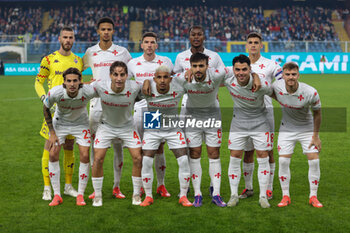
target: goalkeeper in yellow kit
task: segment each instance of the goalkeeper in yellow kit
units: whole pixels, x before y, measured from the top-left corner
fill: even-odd
[[[46,93],[43,85],[46,79],[47,81],[48,89],[58,85],[62,85],[63,81],[63,72],[69,68],[74,67],[82,71],[83,66],[82,59],[71,52],[74,41],[74,32],[72,28],[68,27],[61,28],[59,39],[60,49],[43,58],[40,65],[40,70],[36,78],[35,87],[36,92],[42,101],[45,99]],[[64,194],[76,197],[78,192],[72,187],[72,178],[75,158],[73,151],[74,137],[68,136],[63,146],[64,150],[64,159],[65,185]],[[49,156],[49,148],[48,144],[49,134],[49,130],[44,119],[40,134],[46,139],[42,159],[42,170],[44,181],[44,189],[42,199],[45,200],[51,200],[51,193],[50,180],[48,168]]]

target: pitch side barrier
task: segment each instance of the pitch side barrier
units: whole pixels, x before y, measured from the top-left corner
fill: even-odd
[[[319,74],[323,73],[328,74],[350,74],[350,64],[349,60],[350,56],[350,53],[325,53],[319,52],[311,53],[307,52],[292,53],[290,52],[286,53],[273,52],[269,53],[261,53],[265,57],[271,59],[282,65],[287,62],[295,62],[299,65],[301,74]],[[17,63],[5,63],[5,75],[36,75],[39,71],[40,63],[25,63],[21,64]],[[232,59],[242,53],[218,53],[226,66],[232,66]],[[178,53],[157,53],[160,55],[167,56],[175,63],[176,57]],[[83,72],[84,75],[91,75],[92,73],[90,68]],[[133,58],[140,56],[143,53],[131,53]],[[321,62],[321,58],[324,54],[326,62]],[[76,54],[81,57],[85,54]]]

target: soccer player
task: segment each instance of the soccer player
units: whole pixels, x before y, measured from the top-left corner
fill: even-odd
[[[273,83],[273,89],[275,97],[282,107],[282,118],[279,133],[278,142],[279,164],[279,176],[283,198],[277,207],[283,207],[291,204],[289,186],[291,177],[290,168],[290,162],[296,142],[300,142],[304,153],[307,157],[309,166],[308,178],[310,187],[309,204],[315,207],[320,208],[324,206],[317,200],[317,193],[320,177],[320,170],[319,153],[321,150],[321,141],[319,137],[319,131],[321,123],[321,104],[319,95],[316,89],[304,83],[298,81],[300,76],[298,65],[290,61],[283,66],[283,79]]]
[[[282,68],[276,62],[266,58],[262,56],[260,52],[263,46],[262,43],[262,37],[259,33],[255,32],[248,33],[246,47],[249,54],[249,58],[251,62],[251,66],[252,72],[258,74],[261,78],[265,78],[270,84],[274,81],[282,78]],[[273,182],[275,170],[275,161],[273,155],[274,124],[274,118],[272,101],[269,96],[265,95],[265,103],[267,110],[267,115],[268,121],[270,128],[269,138],[269,142],[271,146],[269,150],[269,164],[270,168],[269,175],[269,182],[267,190],[267,195],[268,199],[272,199],[273,195]],[[253,183],[254,161],[253,154],[254,156],[254,147],[252,141],[250,140],[245,149],[245,152],[243,164],[243,171],[245,183],[245,188],[239,197],[242,199],[250,197],[253,195]]]
[[[54,193],[54,197],[49,206],[55,206],[60,204],[63,202],[60,191],[60,175],[59,154],[61,149],[61,145],[64,145],[67,135],[73,135],[76,139],[76,141],[79,146],[80,157],[79,178],[78,193],[76,201],[76,204],[80,206],[86,205],[83,197],[86,186],[88,182],[89,172],[89,161],[90,133],[88,119],[88,115],[86,107],[89,100],[95,96],[95,91],[90,85],[82,85],[82,73],[76,68],[70,68],[63,72],[64,84],[53,87],[49,92],[44,101],[44,114],[47,125],[49,129],[49,136],[48,145],[50,154],[49,169],[49,174]],[[53,121],[51,114],[50,109],[55,103],[57,105]]]
[[[54,87],[63,83],[62,73],[70,67],[74,67],[81,71],[83,66],[82,59],[71,52],[74,41],[74,32],[72,28],[68,27],[63,27],[60,32],[59,39],[60,49],[43,58],[40,65],[40,70],[36,78],[35,85],[35,89],[38,96],[40,97],[41,101],[44,101],[46,97],[46,92],[43,85],[46,79],[49,90]],[[73,151],[74,137],[68,136],[65,143],[63,144],[64,152],[65,189],[64,194],[76,197],[78,193],[72,186],[72,178],[75,158]],[[48,168],[49,158],[49,131],[45,119],[40,132],[40,135],[46,139],[42,159],[42,170],[44,181],[44,189],[42,197],[43,200],[51,200],[51,193],[50,180]]]
[[[141,173],[142,164],[141,151],[141,141],[134,124],[132,113],[133,106],[141,88],[135,81],[127,80],[128,76],[128,71],[127,66],[124,62],[116,61],[110,67],[110,79],[97,81],[92,84],[101,100],[102,112],[101,122],[98,126],[94,143],[94,148],[95,152],[94,161],[92,168],[92,181],[95,195],[93,201],[93,206],[102,206],[103,167],[104,160],[107,150],[110,146],[111,142],[116,139],[120,139],[125,147],[129,149],[133,162],[132,175],[133,189],[132,205],[138,205],[141,203],[140,190],[142,186]]]
[[[191,46],[191,48],[182,52],[177,55],[173,72],[176,73],[181,73],[185,71],[190,70],[191,65],[190,64],[190,59],[191,55],[198,52],[203,53],[209,57],[209,62],[208,67],[218,69],[224,69],[225,65],[220,57],[216,52],[206,49],[204,46],[205,35],[203,27],[195,25],[190,28],[189,33],[189,39]],[[181,116],[185,116],[186,111],[187,94],[185,94],[182,99]],[[212,196],[213,190],[213,186],[211,181],[209,192],[210,190],[210,196]]]
[[[177,160],[179,167],[178,175],[180,186],[180,196],[179,203],[184,206],[192,206],[192,204],[187,198],[187,191],[189,186],[190,174],[190,170],[187,153],[187,146],[185,136],[180,127],[167,127],[163,124],[161,128],[157,129],[145,129],[142,148],[143,152],[142,169],[142,181],[146,196],[140,206],[150,206],[153,202],[152,190],[153,176],[153,172],[152,168],[154,156],[162,140],[166,140],[170,149],[174,154]],[[172,118],[168,118],[165,116],[176,116],[178,112],[178,104],[185,91],[184,88],[177,83],[172,81],[170,67],[163,65],[156,69],[154,78],[150,85],[152,92],[151,96],[146,96],[149,111],[154,113],[151,122],[156,121],[162,114],[163,122],[169,124],[172,120],[177,121],[176,117]]]
[[[191,115],[191,120],[206,122],[207,120],[220,121],[220,127],[187,127],[185,133],[190,153],[190,164],[192,181],[195,197],[194,206],[198,207],[202,206],[202,194],[200,189],[202,174],[201,162],[202,144],[202,138],[204,137],[207,148],[209,163],[209,174],[213,185],[212,202],[218,206],[225,207],[226,203],[222,201],[220,194],[221,176],[220,148],[222,140],[221,117],[220,107],[217,98],[218,90],[226,75],[225,69],[208,69],[209,61],[209,56],[202,53],[194,53],[190,58],[190,62],[191,66],[190,70],[194,77],[191,82],[187,81],[183,74],[175,78],[186,90],[188,97],[186,105],[186,114]]]
[[[94,80],[109,80],[109,68],[114,61],[121,61],[127,64],[132,57],[126,48],[117,45],[113,43],[114,23],[112,19],[107,17],[105,17],[98,20],[97,27],[97,32],[100,37],[100,41],[95,45],[87,49],[87,50],[83,58],[84,69],[91,67]],[[117,198],[126,198],[120,191],[120,181],[122,172],[123,160],[123,150],[121,142],[117,140],[112,142],[114,150],[114,160],[113,164],[114,172],[114,176],[113,195]],[[94,137],[99,123],[100,123],[102,114],[101,99],[97,98],[90,101],[90,128],[92,137]],[[94,161],[93,157],[93,153],[91,153],[91,160]],[[93,193],[89,198],[94,198]]]
[[[260,189],[260,194],[259,203],[262,208],[269,208],[270,206],[266,196],[266,192],[268,183],[269,175],[268,150],[272,147],[268,140],[269,134],[269,126],[267,120],[267,113],[264,101],[264,95],[272,95],[272,89],[270,84],[262,78],[262,87],[256,92],[252,87],[253,79],[251,75],[250,60],[246,55],[239,55],[232,60],[234,76],[225,80],[225,85],[228,89],[234,101],[234,111],[230,131],[228,146],[231,154],[228,173],[231,191],[231,197],[226,206],[236,206],[238,203],[238,189],[241,173],[241,160],[246,144],[250,138],[252,141],[257,153],[258,166],[258,177]]]
[[[130,75],[134,77],[137,83],[142,87],[144,80],[149,80],[153,78],[155,71],[160,65],[164,65],[168,67],[172,70],[173,69],[173,65],[170,59],[167,57],[157,55],[155,52],[158,47],[157,40],[157,34],[151,32],[147,32],[142,35],[141,47],[144,52],[141,56],[133,59],[128,63],[128,68]],[[164,197],[169,197],[171,196],[165,187],[164,181],[166,165],[166,162],[164,154],[164,143],[161,143],[160,147],[155,155],[155,168],[157,176],[157,193]],[[147,110],[147,103],[145,99],[140,101],[135,103],[134,110],[134,118],[135,124],[140,135],[143,139],[143,122],[142,120],[144,111]]]

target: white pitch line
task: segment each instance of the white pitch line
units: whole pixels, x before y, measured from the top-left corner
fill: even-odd
[[[4,102],[19,101],[24,101],[38,99],[38,97],[25,97],[23,98],[8,99],[1,99],[0,101]]]

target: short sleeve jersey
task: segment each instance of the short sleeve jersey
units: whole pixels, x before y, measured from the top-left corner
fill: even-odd
[[[156,84],[155,82],[151,81],[151,85],[152,95],[150,96],[145,96],[145,98],[147,102],[148,110],[151,111],[155,111],[159,110],[160,114],[161,112],[163,116],[174,116],[178,114],[178,107],[182,97],[185,92],[185,89],[180,85],[177,82],[171,81],[169,91],[165,94],[161,94],[157,91]]]
[[[94,89],[89,85],[84,85],[80,88],[77,96],[73,98],[69,97],[65,88],[61,85],[54,87],[49,91],[44,103],[47,108],[51,108],[55,103],[57,104],[56,111],[54,117],[59,120],[59,124],[67,126],[71,126],[79,124],[88,124],[88,115],[86,107],[90,100],[96,96]]]
[[[240,86],[236,78],[233,76],[225,80],[225,85],[229,91],[231,96],[234,101],[234,112],[236,119],[243,120],[247,120],[266,121],[266,108],[264,102],[264,95],[272,95],[272,88],[270,84],[266,80],[262,79],[261,80],[262,87],[258,91],[254,92],[252,90],[253,79],[251,75],[249,81],[246,86]]]
[[[127,64],[132,58],[130,54],[127,49],[121,46],[115,45],[117,44],[112,44],[110,48],[106,50],[101,50],[99,43],[87,49],[85,54],[83,57],[84,69],[91,67],[94,79],[99,80],[110,80],[109,71],[110,67],[114,61],[121,61]],[[97,99],[91,100],[91,105],[93,109],[98,111],[102,111],[101,102]]]
[[[197,82],[194,78],[190,84],[184,77],[184,73],[178,75],[173,79],[184,87],[187,93],[188,97],[186,105],[186,113],[193,115],[197,115],[209,117],[212,114],[216,116],[220,111],[218,102],[216,97],[220,86],[227,74],[226,69],[221,69],[209,68],[206,73],[205,80],[201,82]]]
[[[262,56],[260,56],[260,57],[255,63],[251,64],[252,72],[256,73],[258,74],[260,78],[265,78],[270,84],[274,81],[272,80],[277,80],[282,79],[282,69],[278,63],[272,60],[266,58]],[[268,96],[265,96],[265,103],[267,107],[273,107],[272,103],[272,99]]]
[[[175,65],[173,71],[175,73],[181,73],[190,69],[190,58],[192,55],[191,49],[188,49],[183,52],[179,53],[176,58]],[[209,56],[209,68],[223,69],[226,67],[225,66],[222,60],[219,55],[215,52],[204,48],[204,49],[203,53]]]
[[[101,100],[102,110],[102,118],[101,122],[109,125],[113,127],[129,127],[133,125],[133,117],[132,112],[134,104],[136,98],[139,94],[141,88],[135,81],[131,80],[126,81],[124,89],[119,93],[115,93],[111,88],[111,79],[107,80],[102,80],[94,82],[93,85],[94,88]]]
[[[130,54],[126,48],[113,44],[112,44],[110,48],[106,50],[102,50],[98,44],[97,44],[87,49],[85,54],[83,57],[84,69],[91,67],[94,79],[99,80],[104,80],[109,79],[109,69],[113,62],[117,61],[121,61],[127,64],[132,58]]]
[[[83,63],[81,58],[73,53],[67,56],[62,56],[57,50],[49,55],[43,58],[40,64],[40,69],[38,75],[37,73],[36,81],[42,84],[47,80],[47,84],[49,89],[62,84],[64,80],[62,75],[65,70],[72,67],[77,68],[81,72],[83,68]]]
[[[167,66],[170,70],[173,70],[173,65],[171,61],[168,57],[156,55],[154,59],[151,61],[146,61],[143,55],[141,56],[133,59],[129,61],[128,66],[128,70],[131,76],[133,76],[138,84],[142,86],[144,80],[149,80],[153,78],[155,73],[155,71],[159,66],[163,65]]]
[[[319,95],[316,89],[304,83],[299,82],[299,86],[297,90],[293,94],[289,94],[286,89],[285,84],[285,80],[283,79],[277,81],[273,83],[272,87],[278,101],[282,107],[282,113],[281,128],[286,131],[313,131],[313,117],[312,113],[310,109],[315,110],[319,110],[321,107],[321,103]]]

